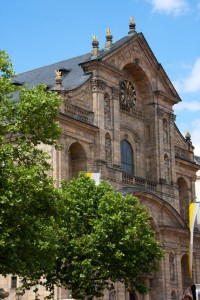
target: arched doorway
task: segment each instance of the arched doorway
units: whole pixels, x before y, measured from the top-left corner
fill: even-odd
[[[189,217],[188,209],[189,207],[189,200],[188,187],[186,182],[184,178],[180,177],[177,181],[179,194],[179,200],[180,214],[183,218],[184,220],[188,221]]]
[[[76,142],[72,144],[69,149],[69,179],[71,179],[74,177],[78,177],[80,172],[83,171],[87,171],[87,160],[85,151],[83,147],[80,143]]]
[[[182,280],[183,292],[189,287],[193,284],[193,282],[189,275],[188,257],[188,255],[186,254],[184,254],[181,259],[181,266]]]

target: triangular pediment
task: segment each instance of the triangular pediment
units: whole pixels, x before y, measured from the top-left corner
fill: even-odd
[[[169,99],[172,104],[178,103],[180,101],[180,97],[169,79],[161,64],[157,60],[153,52],[147,42],[142,33],[138,33],[129,37],[125,37],[117,42],[108,50],[100,53],[98,59],[108,65],[120,71],[131,69],[131,65],[136,71],[140,68],[148,79],[151,87],[152,92],[162,95],[163,98]]]

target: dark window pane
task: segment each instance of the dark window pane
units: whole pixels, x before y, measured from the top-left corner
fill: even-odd
[[[17,288],[17,276],[12,276],[11,279],[11,288],[14,288],[12,289]]]
[[[134,173],[134,164],[133,151],[131,146],[126,140],[122,140],[121,143],[121,164],[122,172],[126,173],[130,175],[133,175]]]

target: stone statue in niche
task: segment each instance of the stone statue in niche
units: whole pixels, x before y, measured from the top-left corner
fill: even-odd
[[[106,138],[105,143],[105,149],[106,161],[108,165],[111,165],[112,161],[112,153],[111,140],[110,138]]]
[[[111,113],[110,100],[108,96],[105,96],[104,101],[104,111],[105,125],[110,125],[111,123]]]
[[[168,133],[167,124],[166,120],[163,120],[163,141],[164,143],[168,143]]]
[[[175,258],[173,254],[174,253],[170,253],[169,258],[169,268],[170,276],[170,280],[173,281],[175,280]]]
[[[167,155],[165,155],[164,159],[165,173],[165,179],[168,184],[169,182],[169,159]]]

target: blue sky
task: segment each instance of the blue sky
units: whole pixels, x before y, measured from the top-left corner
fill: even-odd
[[[183,101],[173,107],[176,115],[176,124],[184,136],[189,129],[195,150],[195,154],[200,156],[200,0],[126,0],[122,1],[114,0],[103,0],[99,1],[89,0],[0,0],[1,7],[0,28],[0,48],[5,50],[10,56],[14,64],[15,71],[19,73],[92,51],[91,50],[92,35],[97,35],[100,43],[100,47],[104,46],[105,41],[106,29],[111,28],[114,42],[127,34],[130,17],[134,17],[136,24],[136,30],[143,33],[157,59],[162,65]]]

